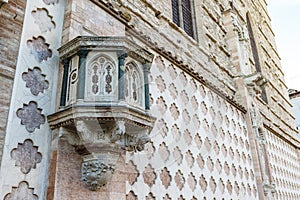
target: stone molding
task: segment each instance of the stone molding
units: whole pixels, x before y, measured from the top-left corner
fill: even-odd
[[[152,63],[153,57],[153,55],[149,52],[145,50],[141,47],[134,43],[127,37],[106,37],[86,36],[79,36],[69,42],[58,49],[61,59],[68,58],[74,55],[81,49],[91,50],[95,51],[102,50],[110,51],[115,50],[119,52],[123,52],[134,58],[138,61],[142,63]]]

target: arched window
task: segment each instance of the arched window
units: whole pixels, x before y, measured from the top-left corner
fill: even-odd
[[[191,0],[172,0],[172,13],[173,21],[176,25],[180,27],[190,36],[194,38],[194,31],[193,14]]]
[[[128,102],[142,106],[143,105],[143,101],[144,93],[143,95],[144,88],[143,77],[141,72],[136,64],[132,62],[129,63],[125,65],[125,98]]]
[[[87,68],[87,78],[86,82],[87,88],[87,95],[89,96],[102,97],[109,96],[113,96],[117,94],[117,92],[115,83],[116,81],[112,79],[115,77],[116,70],[116,66],[111,58],[105,55],[99,55],[91,61]]]

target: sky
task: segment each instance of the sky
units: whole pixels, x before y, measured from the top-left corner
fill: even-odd
[[[268,8],[269,14],[271,18],[271,25],[275,34],[275,40],[277,45],[277,49],[281,58],[281,66],[285,75],[285,81],[289,89],[295,89],[300,91],[300,41],[300,0],[268,0]]]

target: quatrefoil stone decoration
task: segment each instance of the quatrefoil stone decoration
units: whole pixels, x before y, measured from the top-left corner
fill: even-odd
[[[23,105],[23,108],[18,109],[16,113],[18,118],[22,119],[21,120],[21,124],[24,125],[25,125],[27,131],[31,133],[35,131],[35,128],[40,128],[40,125],[45,123],[45,117],[42,113],[41,115],[42,109],[38,108],[38,106],[36,102],[32,101],[30,101],[28,105],[26,104]]]
[[[36,168],[36,165],[41,162],[42,158],[42,155],[39,151],[38,153],[38,148],[37,146],[33,146],[33,142],[29,139],[26,139],[23,144],[21,144],[19,143],[17,148],[16,148],[11,151],[11,155],[12,159],[16,160],[15,165],[16,166],[20,167],[21,172],[25,174],[28,174],[32,168]]]
[[[52,50],[48,47],[50,46],[42,36],[38,36],[37,38],[35,37],[27,41],[27,46],[30,48],[31,52],[31,53],[40,64],[43,61],[47,61],[47,59],[52,57]]]
[[[13,187],[11,192],[6,195],[5,196],[3,200],[18,200],[22,199],[27,200],[37,200],[39,199],[37,195],[34,194],[34,188],[30,188],[28,183],[24,181],[23,181],[19,183],[18,187]]]
[[[28,72],[24,72],[22,75],[22,79],[26,82],[26,87],[29,88],[30,88],[31,93],[36,96],[41,92],[42,94],[44,91],[44,90],[48,89],[49,85],[48,81],[44,80],[46,76],[41,72],[40,68],[36,67],[32,68],[34,69],[28,69]]]

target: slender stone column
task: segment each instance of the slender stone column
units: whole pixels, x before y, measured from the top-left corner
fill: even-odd
[[[82,49],[78,51],[77,54],[79,57],[79,76],[77,90],[77,99],[84,99],[85,84],[85,80],[86,62],[86,58],[88,54],[89,51],[86,49]]]
[[[127,54],[126,53],[122,51],[123,52],[119,52],[119,56],[118,58],[119,64],[118,62],[119,66],[118,81],[118,96],[119,100],[125,100],[125,76],[124,78],[125,72],[125,59],[127,56]]]
[[[64,69],[63,74],[62,85],[60,101],[60,106],[65,106],[66,104],[66,96],[67,88],[68,78],[69,66],[70,60],[71,59],[67,58],[62,61],[63,63]]]
[[[145,63],[143,64],[144,80],[144,84],[145,92],[144,90],[145,100],[145,108],[146,110],[150,110],[149,95],[150,95],[149,92],[149,75],[151,64],[149,63]]]

